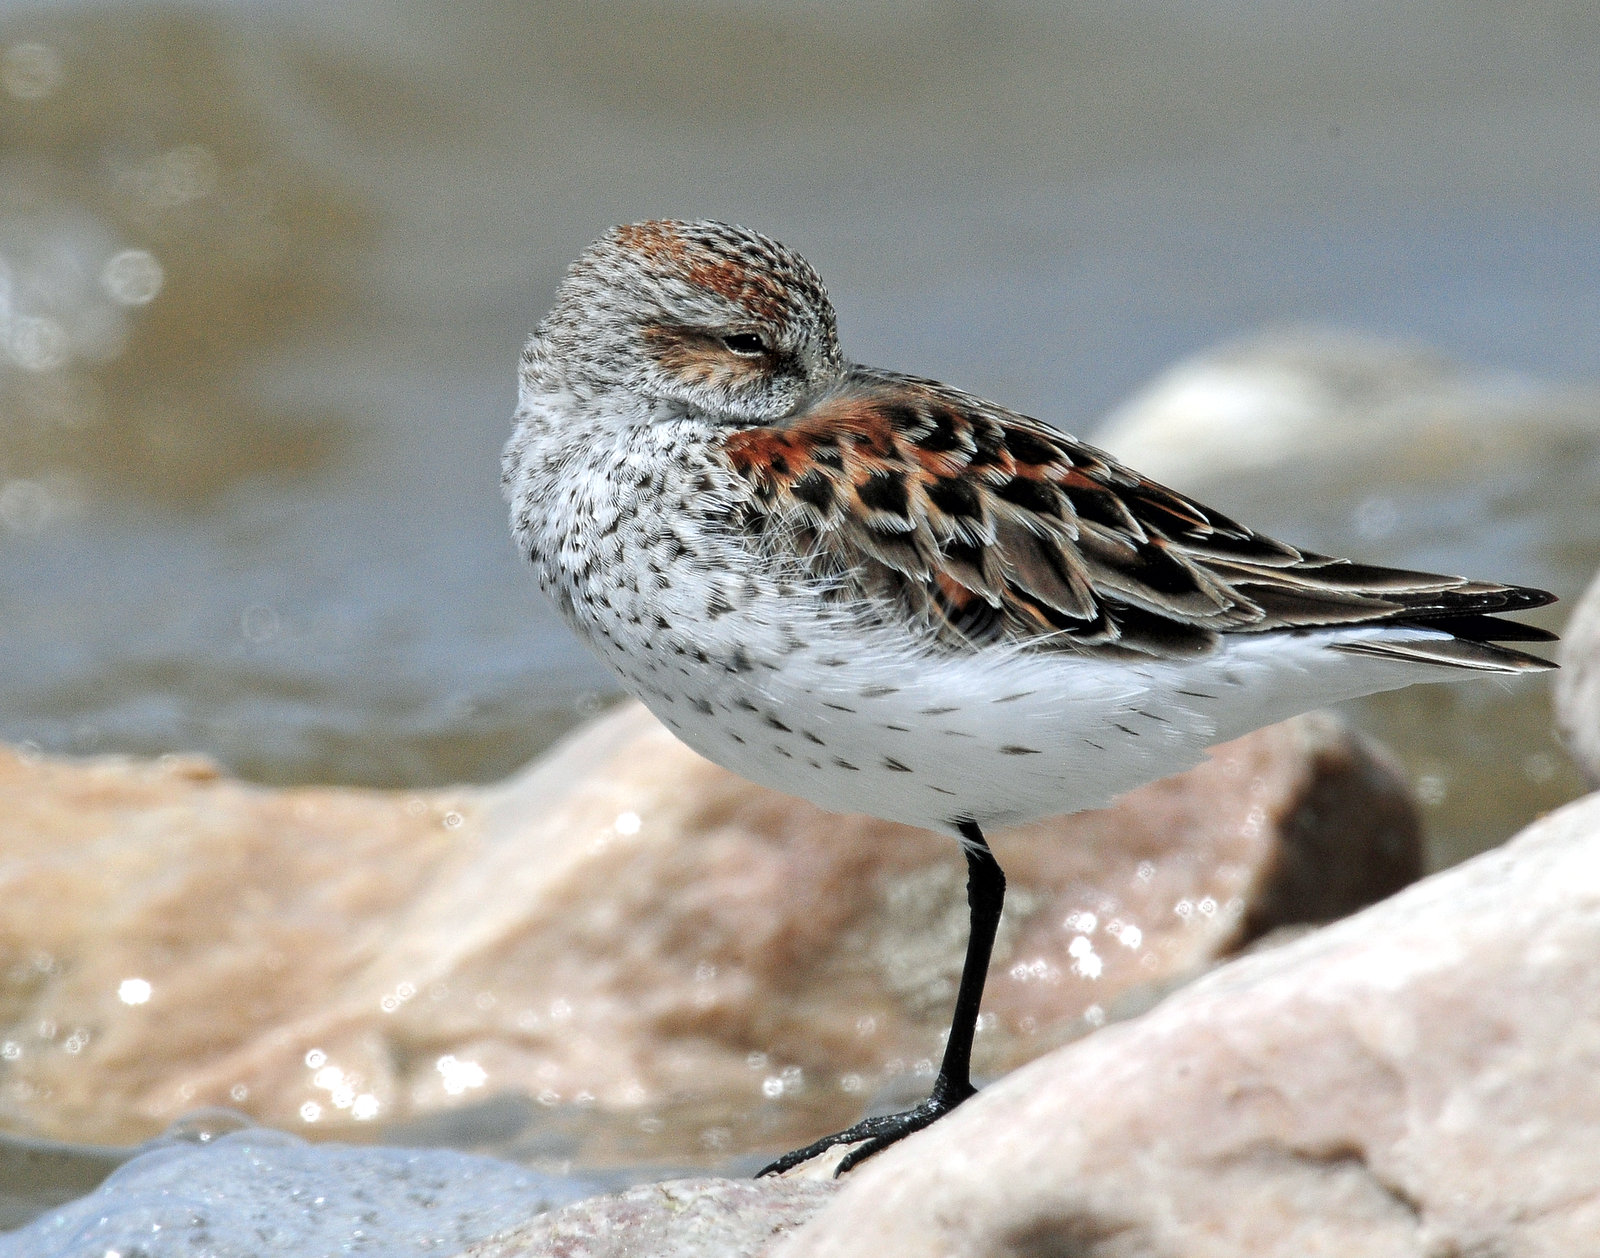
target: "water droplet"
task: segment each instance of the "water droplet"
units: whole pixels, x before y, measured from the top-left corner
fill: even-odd
[[[452,1055],[443,1055],[436,1061],[435,1066],[440,1075],[445,1092],[450,1095],[459,1095],[467,1090],[482,1087],[487,1081],[487,1072],[477,1062],[460,1060]]]
[[[127,1005],[140,1005],[148,1002],[152,996],[153,990],[152,986],[147,980],[140,978],[129,978],[122,981],[119,985],[117,994],[119,999]]]
[[[122,306],[138,306],[147,304],[159,293],[164,282],[164,269],[152,253],[141,249],[128,249],[115,254],[105,263],[100,276],[102,287],[113,300]]]

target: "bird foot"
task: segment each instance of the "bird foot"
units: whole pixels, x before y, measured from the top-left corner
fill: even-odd
[[[963,1089],[936,1087],[932,1096],[913,1108],[892,1114],[865,1118],[851,1127],[784,1155],[760,1170],[757,1177],[781,1174],[815,1157],[833,1147],[850,1144],[858,1145],[841,1160],[833,1173],[837,1178],[861,1162],[909,1135],[928,1126],[976,1092],[969,1084]]]

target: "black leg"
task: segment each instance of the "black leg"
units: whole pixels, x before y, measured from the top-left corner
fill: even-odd
[[[784,1155],[757,1173],[761,1176],[782,1173],[837,1145],[861,1143],[840,1162],[835,1174],[840,1174],[911,1133],[924,1128],[975,1093],[970,1080],[971,1051],[982,994],[1005,893],[1005,878],[979,827],[972,821],[958,822],[968,866],[969,939],[949,1035],[939,1071],[928,1099],[912,1109],[891,1115],[864,1119],[854,1126]]]

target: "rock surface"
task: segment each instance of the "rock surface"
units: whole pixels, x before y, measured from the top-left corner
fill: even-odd
[[[739,1258],[765,1253],[776,1242],[812,1217],[836,1192],[840,1183],[830,1179],[793,1178],[782,1180],[684,1180],[638,1186],[624,1192],[588,1199],[511,1229],[471,1248],[461,1258]]]
[[[1234,961],[1141,1017],[1059,1050],[1002,1080],[924,1135],[912,1138],[854,1171],[839,1198],[774,1252],[790,1258],[873,1253],[984,1258],[1303,1257],[1437,1258],[1441,1255],[1570,1258],[1600,1251],[1600,933],[1600,795],[1588,796],[1540,822],[1513,842],[1302,940]]]
[[[272,1125],[323,1134],[387,1126],[395,1141],[421,1138],[393,1124],[509,1093],[535,1098],[498,1112],[499,1139],[470,1145],[596,1162],[714,1163],[742,1149],[773,1150],[852,1120],[880,1082],[897,1078],[918,1090],[937,1056],[966,934],[962,865],[952,845],[905,827],[834,815],[754,787],[700,759],[631,705],[603,718],[521,776],[495,788],[414,795],[339,789],[263,789],[224,778],[202,762],[65,761],[0,754],[0,875],[8,908],[0,923],[0,1116],[13,1131],[62,1139],[127,1142],[149,1137],[195,1106],[230,1105]],[[1331,918],[1392,891],[1418,872],[1417,820],[1406,788],[1380,755],[1328,717],[1306,717],[1234,742],[1187,776],[1150,786],[1111,809],[994,836],[1013,888],[979,1038],[978,1069],[997,1074],[1134,1006],[1276,924]],[[595,1137],[607,1112],[624,1118]]]
[[[1555,683],[1555,703],[1559,728],[1573,758],[1593,784],[1600,785],[1600,576],[1597,576],[1569,617],[1558,656],[1562,670]]]
[[[114,1172],[96,1191],[0,1238],[0,1258],[105,1258],[109,1255],[148,1258],[320,1258],[327,1254],[422,1255],[453,1253],[518,1221],[586,1195],[593,1186],[543,1175],[511,1164],[451,1151],[311,1145],[279,1132],[251,1129],[223,1135],[207,1144],[177,1142],[142,1153]]]
[[[1506,462],[1544,457],[1565,440],[1579,443],[1568,454],[1594,450],[1600,394],[1592,389],[1553,386],[1519,374],[1460,364],[1435,351],[1347,332],[1304,327],[1266,332],[1204,352],[1167,370],[1112,413],[1096,431],[1095,441],[1157,479],[1185,488],[1313,466],[1357,486],[1378,467],[1390,469],[1376,484],[1396,485],[1396,464],[1423,481],[1470,480],[1481,486],[1484,472],[1506,473]]]

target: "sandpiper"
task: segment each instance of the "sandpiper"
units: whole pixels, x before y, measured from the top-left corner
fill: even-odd
[[[833,309],[818,274],[799,255],[759,233],[725,223],[656,221],[614,228],[576,260],[521,359],[519,402],[502,470],[514,534],[542,589],[634,694],[695,751],[754,781],[820,804],[942,831],[959,839],[969,868],[970,938],[944,1056],[930,1097],[911,1111],[866,1120],[778,1159],[763,1173],[784,1171],[836,1145],[853,1144],[839,1174],[971,1097],[970,1048],[1005,886],[984,829],[1099,806],[1135,786],[1194,765],[1209,746],[1318,705],[1413,683],[1542,671],[1550,663],[1500,643],[1552,640],[1548,632],[1496,616],[1552,601],[1537,589],[1371,566],[1316,554],[1266,537],[1145,477],[1050,426],[944,384],[853,363],[841,352]]]

